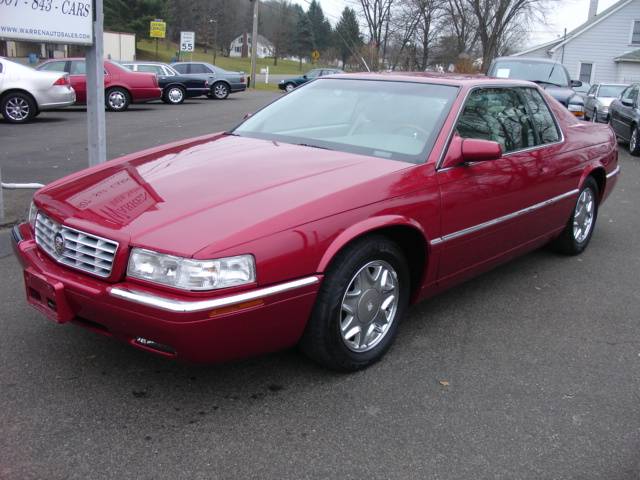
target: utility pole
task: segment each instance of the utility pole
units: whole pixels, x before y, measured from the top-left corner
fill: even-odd
[[[106,132],[105,109],[104,74],[103,53],[103,23],[104,19],[103,6],[103,0],[94,0],[94,17],[93,26],[94,44],[86,49],[86,54],[87,122],[89,166],[93,166],[106,162]]]
[[[251,0],[253,3],[253,24],[251,42],[251,78],[250,82],[251,88],[256,88],[256,79],[257,57],[258,31],[258,14],[259,0]]]

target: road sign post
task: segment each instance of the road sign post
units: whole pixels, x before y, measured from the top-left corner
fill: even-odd
[[[180,51],[182,52],[193,53],[195,46],[195,32],[186,31],[182,31],[180,35]]]
[[[87,125],[89,166],[92,166],[106,162],[106,129],[105,106],[103,47],[103,0],[94,0],[95,7],[93,24],[94,44],[86,50],[87,96]]]
[[[316,64],[320,57],[320,53],[318,50],[314,50],[311,54],[311,57],[314,64]]]
[[[164,39],[166,36],[166,23],[161,19],[157,19],[150,22],[150,38],[155,38],[155,56],[156,62],[158,59],[158,49],[159,39]]]

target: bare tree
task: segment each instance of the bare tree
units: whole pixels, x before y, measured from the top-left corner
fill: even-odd
[[[529,25],[532,19],[543,16],[548,6],[553,0],[465,0],[471,7],[476,17],[477,23],[477,34],[482,46],[482,60],[483,70],[487,69],[491,60],[499,54],[500,48],[504,43],[505,36],[511,32],[514,25]]]
[[[372,59],[373,68],[377,69],[379,61],[380,49],[388,34],[389,23],[391,19],[391,9],[395,0],[358,0],[360,6],[368,27],[370,44],[373,48],[374,56]]]

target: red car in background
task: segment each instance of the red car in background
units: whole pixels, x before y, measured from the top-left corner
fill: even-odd
[[[198,362],[222,361],[299,345],[311,358],[332,369],[357,370],[379,360],[390,346],[410,304],[426,298],[515,257],[548,244],[564,254],[577,255],[586,250],[594,231],[599,207],[614,190],[619,172],[616,137],[607,125],[582,122],[534,83],[481,77],[365,74],[323,77],[294,90],[247,119],[232,131],[186,140],[129,155],[54,182],[36,193],[28,221],[13,228],[14,248],[24,268],[28,303],[58,323],[74,323],[156,354]]]
[[[163,91],[159,86],[156,75],[152,73],[133,72],[114,62],[106,60],[104,64],[105,75],[104,79],[105,85],[105,103],[108,110],[117,112],[126,110],[131,103],[143,103],[160,99]],[[56,71],[68,73],[70,82],[76,93],[78,103],[82,104],[86,103],[86,66],[84,58],[66,58],[46,61],[37,67],[38,70],[47,71]]]

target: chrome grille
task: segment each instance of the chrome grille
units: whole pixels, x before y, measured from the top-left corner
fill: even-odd
[[[35,224],[35,231],[36,243],[49,255],[59,263],[102,277],[108,277],[111,273],[116,252],[118,247],[118,243],[59,224],[51,219],[42,212],[38,212]]]

